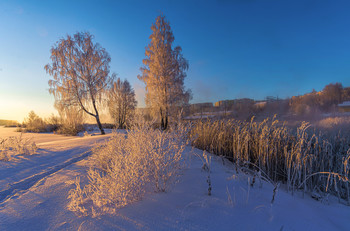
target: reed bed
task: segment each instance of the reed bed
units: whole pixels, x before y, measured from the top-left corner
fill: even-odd
[[[340,202],[344,200],[350,205],[350,187],[349,183],[350,157],[350,137],[339,132],[334,134],[314,130],[308,122],[302,122],[300,126],[293,129],[280,122],[275,117],[268,118],[261,122],[255,122],[253,118],[250,122],[239,121],[234,119],[226,120],[200,120],[195,122],[190,133],[190,137],[192,141],[192,145],[198,148],[227,158],[239,166],[243,166],[253,170],[276,183],[282,182],[286,185],[287,191],[293,193],[297,190],[301,190],[304,193],[310,193],[318,199],[326,198],[330,193],[338,196]]]

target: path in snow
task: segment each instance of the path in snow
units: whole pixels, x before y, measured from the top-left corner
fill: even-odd
[[[79,137],[64,137],[51,134],[24,134],[29,137],[32,136],[37,142],[39,149],[37,155],[27,156],[20,156],[16,161],[4,162],[0,162],[0,206],[15,196],[22,194],[31,187],[43,180],[45,178],[68,166],[77,162],[85,158],[91,154],[90,148],[97,142],[101,142],[107,139],[111,135],[101,136]],[[4,134],[3,129],[1,129],[0,134]]]
[[[87,151],[75,157],[68,160],[61,164],[59,164],[42,171],[41,173],[33,175],[25,179],[18,182],[13,183],[9,188],[2,191],[0,191],[0,206],[2,206],[4,201],[5,202],[10,199],[14,196],[18,196],[18,194],[22,191],[27,190],[34,185],[42,180],[46,177],[55,173],[63,168],[64,168],[83,159],[91,154],[91,151]]]

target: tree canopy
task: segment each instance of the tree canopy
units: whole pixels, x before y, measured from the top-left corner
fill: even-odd
[[[131,86],[127,80],[122,81],[119,77],[116,82],[114,82],[108,93],[108,105],[110,114],[113,119],[120,129],[126,128],[128,122],[131,118],[135,110],[137,103],[134,90]]]
[[[114,75],[109,77],[110,68],[109,64],[111,59],[107,51],[98,44],[93,42],[94,36],[87,32],[80,32],[71,36],[69,35],[65,38],[60,39],[51,49],[51,59],[52,63],[45,66],[45,71],[54,78],[49,81],[50,91],[55,97],[56,101],[60,101],[60,103],[69,106],[77,106],[86,113],[91,116],[95,117],[98,126],[102,134],[105,134],[100,121],[98,109],[98,104],[102,102],[102,97],[105,93],[105,90],[111,85]]]
[[[186,71],[189,66],[188,61],[182,56],[182,50],[180,46],[173,47],[174,36],[169,23],[164,16],[158,16],[155,23],[151,26],[152,32],[150,36],[151,41],[147,47],[145,53],[146,57],[143,61],[143,67],[141,67],[142,74],[137,77],[146,84],[146,106],[152,109],[153,113],[159,116],[161,120],[161,125],[162,129],[166,129],[168,125],[168,118],[170,114],[183,105],[188,103],[191,97],[191,92],[184,87],[184,80],[186,76]]]

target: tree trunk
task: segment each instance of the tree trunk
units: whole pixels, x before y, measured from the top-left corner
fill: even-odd
[[[162,115],[161,120],[161,130],[166,130],[168,126],[168,116],[166,115],[163,117]]]
[[[161,123],[161,130],[165,130],[165,122],[162,109],[160,108]]]
[[[164,126],[164,120],[162,116],[161,118],[161,130],[165,130],[164,128],[165,124]]]
[[[166,130],[168,126],[168,115],[166,115],[165,119],[165,123],[164,130]]]
[[[101,135],[104,135],[105,133],[104,129],[103,128],[98,115],[96,116],[95,116],[98,127],[101,132]]]
[[[118,123],[118,129],[122,129],[122,122],[119,114]]]

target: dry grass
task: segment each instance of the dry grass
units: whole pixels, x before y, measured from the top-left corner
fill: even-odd
[[[31,155],[35,154],[38,148],[37,148],[36,144],[29,139],[23,139],[21,134],[20,136],[16,137],[9,137],[5,139],[0,139],[0,161],[9,161],[13,160],[15,156],[20,155]]]
[[[266,119],[262,122],[254,122],[253,119],[249,122],[244,122],[235,120],[199,121],[195,123],[191,132],[191,138],[195,147],[220,155],[224,156],[231,160],[239,166],[245,166],[251,169],[262,172],[275,183],[282,182],[286,184],[288,191],[294,192],[300,189],[304,192],[323,194],[332,193],[338,196],[339,200],[344,199],[350,204],[349,175],[349,151],[350,136],[343,136],[339,133],[336,135],[328,136],[320,132],[319,133],[311,132],[310,123],[303,122],[297,129],[288,128],[284,123],[279,122],[274,118],[270,119]]]

